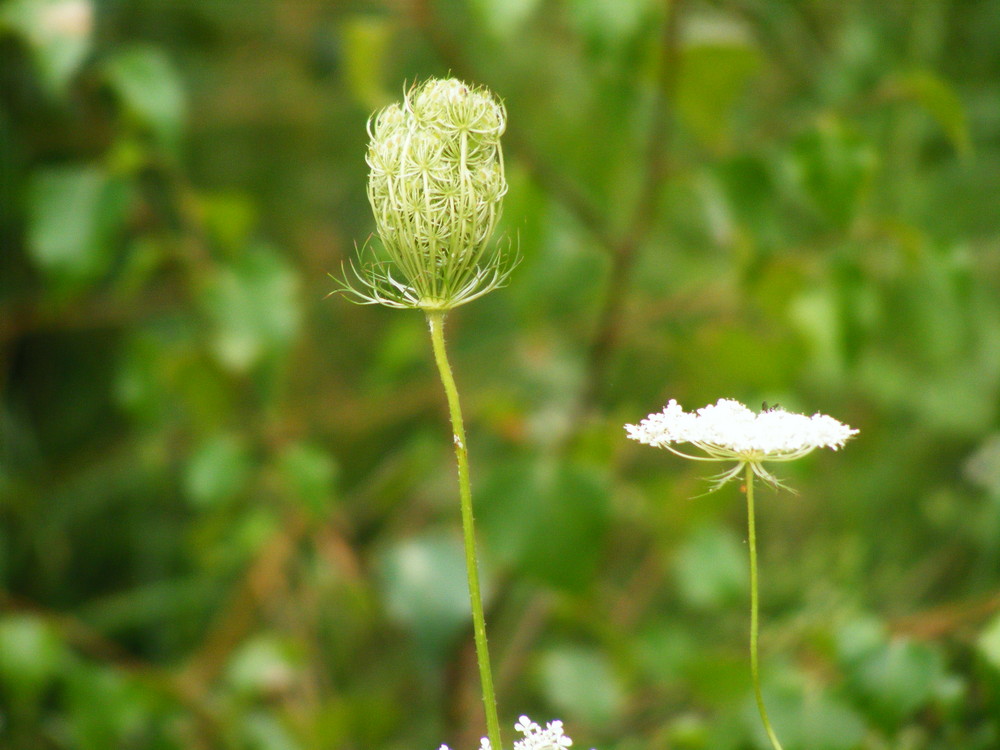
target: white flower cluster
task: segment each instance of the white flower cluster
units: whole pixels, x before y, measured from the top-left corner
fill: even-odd
[[[370,168],[368,192],[379,236],[390,260],[374,263],[358,272],[361,288],[346,287],[363,302],[426,309],[449,309],[481,296],[505,281],[513,265],[506,255],[488,247],[501,213],[502,199],[507,190],[500,138],[506,127],[506,110],[486,89],[474,87],[455,79],[431,79],[408,90],[403,105],[391,104],[369,120],[370,142],[366,160]]]
[[[721,476],[716,487],[738,475],[743,466],[749,464],[757,475],[775,485],[778,481],[760,466],[764,461],[787,461],[799,458],[818,448],[838,449],[858,431],[829,416],[817,413],[811,416],[789,412],[781,408],[765,409],[757,413],[733,399],[720,399],[716,404],[706,406],[694,412],[686,412],[675,400],[671,400],[662,412],[650,415],[637,425],[625,425],[629,438],[656,447],[663,447],[684,458],[713,461],[737,461],[737,467]],[[690,443],[706,455],[688,455],[673,446]]]
[[[572,739],[564,735],[562,721],[556,720],[547,723],[544,728],[526,716],[521,716],[515,725],[515,729],[523,734],[523,738],[514,742],[514,750],[563,750],[572,746]],[[480,750],[492,750],[488,738],[482,738]],[[440,750],[451,750],[445,745],[441,745]]]

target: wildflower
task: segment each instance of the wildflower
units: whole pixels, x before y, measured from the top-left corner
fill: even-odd
[[[562,750],[573,745],[572,739],[564,735],[562,721],[556,720],[547,723],[544,729],[537,723],[522,715],[515,725],[515,729],[523,734],[523,738],[514,742],[514,750]],[[481,740],[480,750],[491,750],[491,745],[487,737]],[[439,750],[450,750],[447,745],[442,745]]]
[[[762,466],[766,462],[781,462],[795,460],[819,448],[827,447],[836,450],[858,431],[829,416],[817,413],[811,416],[789,412],[778,407],[756,413],[733,399],[720,399],[716,404],[706,406],[694,412],[687,412],[674,400],[670,400],[662,412],[651,414],[637,425],[627,424],[628,437],[641,443],[664,448],[681,457],[701,461],[735,462],[735,466],[715,477],[714,491],[749,467],[760,478],[773,486],[780,486],[780,482]],[[674,446],[690,443],[705,455],[691,455]]]
[[[444,323],[446,312],[505,284],[517,259],[490,245],[507,189],[500,138],[506,127],[506,111],[490,92],[453,79],[432,79],[410,88],[401,106],[393,103],[373,116],[368,123],[370,141],[366,160],[369,166],[368,195],[386,257],[352,267],[356,281],[340,280],[338,289],[361,303],[421,309],[427,317],[433,352],[449,407],[458,474],[460,504],[473,629],[488,735],[482,748],[501,747],[501,736],[490,662],[477,561],[468,454],[459,396],[445,346]]]
[[[445,311],[475,299],[505,283],[517,259],[491,244],[507,189],[500,138],[506,127],[506,110],[486,89],[474,87],[455,79],[431,79],[409,89],[401,106],[393,103],[373,116],[368,123],[370,140],[366,161],[369,167],[368,195],[386,258],[370,260],[352,269],[357,281],[342,280],[338,291],[347,293],[363,304],[380,304],[397,308],[418,308],[427,311]]]
[[[719,475],[711,491],[717,490],[729,480],[744,473],[747,505],[751,611],[750,640],[750,668],[755,697],[762,723],[773,750],[783,750],[767,714],[760,683],[758,645],[759,596],[754,499],[754,476],[758,477],[774,486],[780,486],[779,481],[763,467],[764,462],[779,462],[797,459],[819,448],[839,449],[858,431],[828,416],[819,413],[809,416],[788,412],[780,407],[754,412],[735,400],[721,399],[717,403],[688,414],[675,400],[670,400],[662,412],[650,415],[637,425],[625,425],[629,437],[642,443],[664,448],[681,457],[703,461],[734,462],[735,466]],[[692,455],[674,446],[689,444],[701,451],[703,455]]]

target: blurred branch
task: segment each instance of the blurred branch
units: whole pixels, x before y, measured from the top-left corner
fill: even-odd
[[[682,0],[668,0],[665,4],[665,18],[662,23],[661,37],[662,51],[656,87],[656,93],[647,142],[647,171],[626,232],[612,247],[612,261],[604,303],[598,317],[598,326],[588,354],[587,378],[580,394],[577,410],[578,417],[596,400],[607,378],[611,355],[618,344],[627,295],[626,290],[638,247],[648,235],[656,216],[657,203],[669,172],[668,156],[673,138],[674,119],[670,111],[677,85],[678,52]]]
[[[307,528],[304,518],[299,514],[291,514],[286,523],[267,540],[225,607],[217,617],[200,647],[190,660],[182,675],[182,680],[195,695],[204,695],[208,687],[225,665],[231,653],[255,627],[258,606],[273,597],[287,582],[285,568]]]
[[[1000,610],[1000,590],[984,597],[951,602],[920,612],[893,619],[889,624],[890,630],[895,633],[909,635],[920,639],[933,640],[953,633],[964,627],[977,623]]]
[[[155,289],[144,291],[139,299],[131,299],[106,295],[74,300],[70,305],[43,306],[34,299],[11,303],[0,308],[0,346],[24,336],[42,332],[88,330],[107,327],[124,327],[176,310],[178,302],[176,290],[165,287]]]

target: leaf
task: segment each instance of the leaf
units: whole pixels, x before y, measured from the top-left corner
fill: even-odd
[[[930,70],[919,70],[897,77],[890,83],[890,89],[902,97],[911,99],[921,106],[934,119],[944,132],[960,156],[966,157],[972,154],[972,145],[965,108],[955,89],[945,80]]]
[[[778,204],[777,193],[772,175],[765,161],[757,156],[741,155],[720,163],[712,171],[709,178],[708,213],[710,220],[714,220],[713,234],[724,240],[735,230],[754,239],[759,246],[772,247],[779,245],[782,240],[781,230],[776,210]]]
[[[243,695],[266,697],[286,691],[295,680],[300,659],[292,642],[267,635],[259,635],[242,644],[233,656],[227,668],[226,676],[228,681],[237,692]]]
[[[854,750],[859,747],[866,734],[865,724],[860,716],[849,706],[842,701],[823,692],[809,691],[804,684],[796,684],[792,686],[764,687],[764,698],[772,724],[777,728],[783,745],[788,750]],[[770,750],[773,746],[767,737],[761,724],[756,704],[751,698],[744,703],[742,714],[744,722],[753,737],[755,747],[759,750]]]
[[[269,712],[261,710],[251,712],[240,724],[240,733],[243,737],[245,744],[241,745],[249,750],[301,750],[302,746],[277,718]]]
[[[77,286],[97,278],[107,270],[111,255],[110,242],[124,220],[131,192],[125,183],[110,178],[99,168],[91,166],[66,166],[42,170],[36,173],[29,187],[28,230],[28,252],[35,264],[45,273],[64,284]]]
[[[185,113],[185,99],[182,81],[166,54],[159,48],[144,45],[132,47],[116,54],[105,62],[104,71],[108,83],[116,94],[128,115],[141,126],[149,129],[161,144],[168,147],[175,147],[179,140]]]
[[[548,458],[515,460],[498,466],[479,491],[477,512],[486,544],[499,562],[514,567],[530,578],[558,589],[581,591],[588,585],[600,561],[608,519],[608,491],[605,478],[593,470],[571,463],[558,463]]]
[[[66,656],[64,646],[57,636],[41,619],[28,615],[11,615],[0,621],[0,680],[14,693],[31,700],[58,674]]]
[[[690,634],[677,625],[669,622],[658,622],[637,635],[631,642],[635,652],[635,660],[643,674],[655,681],[670,685],[684,682],[684,671],[697,651],[697,643]]]
[[[242,442],[236,435],[224,434],[211,437],[195,451],[189,460],[185,474],[185,486],[188,496],[193,504],[199,507],[213,507],[224,503],[234,497],[244,485],[251,469],[250,455]]]
[[[341,28],[346,83],[356,100],[365,110],[374,111],[385,106],[392,100],[385,87],[386,54],[392,40],[394,25],[389,16],[358,14],[344,21]]]
[[[30,48],[41,77],[52,94],[64,95],[69,84],[91,50],[94,10],[92,0],[13,0],[0,10],[0,33],[6,25],[22,35]]]
[[[321,515],[329,509],[335,491],[334,486],[337,473],[337,465],[327,452],[313,444],[296,442],[284,449],[279,458],[279,471],[286,486],[294,497],[316,515]]]
[[[847,228],[855,217],[862,197],[874,174],[877,161],[871,144],[839,122],[830,119],[800,136],[794,144],[788,162],[791,176],[805,203],[819,216],[840,229]]]
[[[1000,674],[1000,615],[997,615],[984,629],[979,636],[976,642],[976,646],[984,660]]]
[[[617,45],[626,41],[639,31],[650,15],[652,4],[651,0],[577,0],[567,6],[572,20],[580,33],[588,39],[596,43]]]
[[[202,300],[214,328],[212,343],[216,356],[226,368],[236,372],[245,372],[269,355],[284,351],[292,342],[299,329],[301,314],[298,297],[298,279],[293,269],[284,259],[265,247],[258,246],[247,251],[235,262],[219,267],[203,292]]]
[[[868,619],[845,625],[837,636],[838,655],[848,671],[848,677],[855,691],[862,699],[865,710],[888,727],[897,726],[934,697],[946,680],[944,660],[939,650],[930,645],[899,637],[887,639],[883,627],[878,623]]]
[[[709,526],[695,531],[678,552],[675,567],[680,594],[690,605],[700,608],[717,608],[741,599],[748,587],[748,569],[744,551],[732,532],[724,528]]]
[[[452,641],[471,619],[469,595],[463,546],[458,537],[436,533],[428,533],[397,542],[379,557],[377,568],[385,605],[392,617],[412,630],[421,649],[433,656],[439,655]],[[483,590],[488,590],[488,573],[481,565],[480,576]]]
[[[535,11],[539,4],[539,0],[473,0],[472,5],[476,13],[493,34],[500,38],[507,38],[518,31]]]
[[[678,111],[685,125],[704,145],[714,148],[721,148],[728,138],[732,123],[732,111],[745,91],[750,80],[759,70],[761,63],[759,52],[753,47],[735,40],[727,43],[711,42],[699,43],[684,47],[681,52],[676,97]]]
[[[257,213],[252,201],[246,196],[232,192],[221,192],[201,196],[200,207],[206,229],[215,243],[227,253],[234,255],[247,246],[251,233],[257,223]]]
[[[121,747],[126,744],[126,737],[135,736],[147,721],[150,714],[150,695],[122,673],[103,666],[80,665],[70,672],[67,682],[67,696],[70,718],[68,729],[72,738],[71,746],[80,750],[104,750],[111,747]]]
[[[550,650],[542,655],[539,666],[540,682],[547,699],[562,715],[597,724],[613,721],[624,708],[625,693],[621,683],[604,654],[596,650],[572,646],[565,646]]]

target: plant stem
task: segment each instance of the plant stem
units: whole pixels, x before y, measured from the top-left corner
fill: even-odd
[[[760,683],[758,657],[758,573],[756,543],[755,518],[753,489],[754,485],[754,476],[751,465],[747,464],[745,470],[745,480],[748,514],[748,534],[750,561],[751,615],[750,647],[751,657],[751,671],[756,700],[760,715],[769,740],[775,750],[783,750],[770,723],[764,703]]]
[[[499,724],[487,640],[476,553],[474,523],[465,431],[458,393],[446,351],[443,329],[445,312],[436,310],[426,312],[431,336],[435,359],[446,395],[454,434],[453,439],[458,469],[462,522],[467,573],[474,629],[474,637],[487,726],[487,735],[493,750],[502,750]]]

